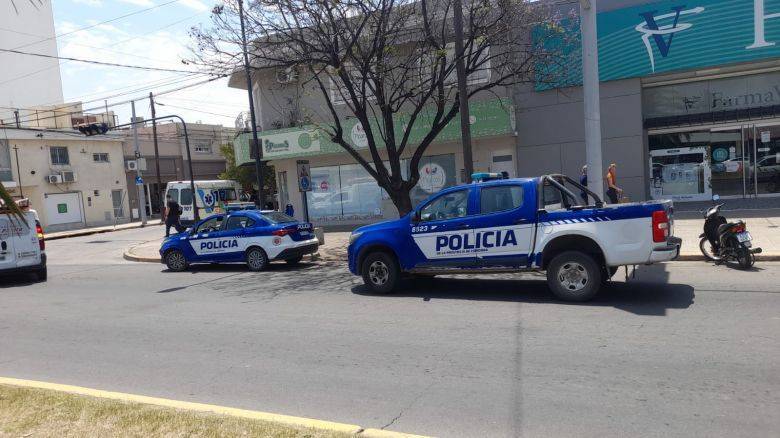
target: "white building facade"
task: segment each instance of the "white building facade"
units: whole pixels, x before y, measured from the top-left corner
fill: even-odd
[[[20,117],[25,118],[26,114],[24,109],[34,106],[62,104],[63,94],[59,64],[57,59],[5,52],[0,52],[0,126],[14,120],[14,108],[20,108]],[[32,5],[26,1],[15,1],[15,5],[8,1],[0,2],[0,48],[56,56],[58,53],[51,0],[41,0]]]

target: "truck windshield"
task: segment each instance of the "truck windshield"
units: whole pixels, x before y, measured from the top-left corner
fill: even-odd
[[[262,214],[267,220],[273,224],[296,222],[295,219],[283,213],[279,212],[267,212]]]

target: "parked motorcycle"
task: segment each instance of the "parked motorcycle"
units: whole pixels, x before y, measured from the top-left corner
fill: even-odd
[[[741,269],[749,269],[755,262],[755,255],[762,252],[761,248],[752,248],[752,237],[746,228],[745,221],[729,222],[720,213],[720,208],[725,204],[721,203],[712,207],[704,212],[705,221],[704,226],[704,232],[700,236],[700,250],[707,260],[717,262],[737,262]],[[716,201],[720,198],[715,194],[712,201]]]

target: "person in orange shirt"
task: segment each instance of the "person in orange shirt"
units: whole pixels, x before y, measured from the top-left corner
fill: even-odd
[[[619,202],[619,197],[624,191],[616,185],[616,163],[611,163],[608,168],[608,171],[606,175],[606,180],[608,185],[607,194],[611,204],[616,204]]]

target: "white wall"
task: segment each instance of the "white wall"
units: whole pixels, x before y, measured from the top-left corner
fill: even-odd
[[[62,103],[63,95],[59,65],[56,59],[38,57],[4,52],[0,52],[0,107],[29,107],[39,105]],[[28,1],[15,1],[18,11],[18,15],[10,1],[0,1],[0,48],[12,49],[57,56],[57,49],[51,0],[35,1],[37,8]],[[13,119],[13,112],[5,108],[0,108],[0,119]],[[51,38],[46,41],[38,42],[47,38]]]

